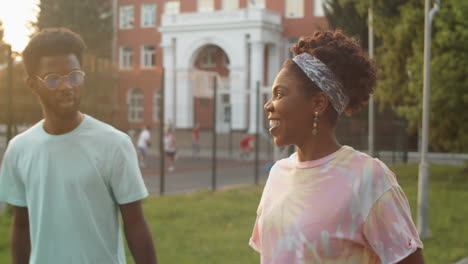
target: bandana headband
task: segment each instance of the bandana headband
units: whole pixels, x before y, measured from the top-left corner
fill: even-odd
[[[349,102],[349,98],[344,94],[342,85],[329,68],[325,64],[315,57],[305,52],[294,57],[293,60],[302,70],[314,84],[316,84],[322,91],[326,93],[332,105],[339,115],[345,110],[345,109]]]

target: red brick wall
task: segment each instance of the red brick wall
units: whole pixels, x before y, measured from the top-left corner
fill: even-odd
[[[118,0],[118,6],[129,5],[134,5],[134,25],[133,29],[117,30],[117,53],[121,46],[129,46],[133,48],[133,69],[120,71],[118,79],[118,100],[120,108],[119,113],[120,119],[119,126],[123,128],[140,128],[144,125],[153,125],[153,98],[155,90],[160,89],[161,79],[162,51],[160,47],[161,35],[157,29],[161,22],[161,17],[164,10],[164,0]],[[128,90],[134,88],[140,88],[144,95],[144,121],[140,123],[129,123],[127,116],[127,98]],[[141,28],[141,5],[145,3],[156,3],[156,27],[148,28]],[[156,48],[156,68],[152,69],[141,69],[141,45],[154,45]]]

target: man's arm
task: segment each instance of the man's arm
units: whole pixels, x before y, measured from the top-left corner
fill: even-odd
[[[415,252],[410,255],[398,263],[399,264],[424,264],[424,260],[423,256],[422,251],[419,247]]]
[[[141,201],[139,201],[126,204],[120,205],[120,210],[123,218],[124,230],[128,245],[136,264],[157,264],[156,252],[153,243],[151,234],[144,217],[142,208]]]
[[[30,253],[31,248],[29,226],[29,218],[28,211],[27,207],[20,207],[14,206],[13,209],[14,218],[13,220],[11,242],[12,252],[12,256],[13,264],[25,264],[29,263]]]

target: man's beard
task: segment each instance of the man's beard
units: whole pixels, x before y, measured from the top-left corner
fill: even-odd
[[[80,103],[80,97],[76,97],[78,98],[74,98],[74,104],[72,108],[66,109],[61,108],[58,104],[54,104],[49,101],[41,99],[40,97],[40,101],[43,111],[44,115],[47,113],[52,113],[56,116],[61,119],[70,119],[74,118],[79,109]]]

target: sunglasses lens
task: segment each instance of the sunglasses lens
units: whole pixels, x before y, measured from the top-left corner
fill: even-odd
[[[68,81],[73,85],[80,85],[82,84],[84,80],[84,76],[82,72],[71,72],[68,77]]]
[[[57,88],[61,80],[60,76],[58,75],[48,75],[44,80],[44,81],[48,88],[53,89]]]

